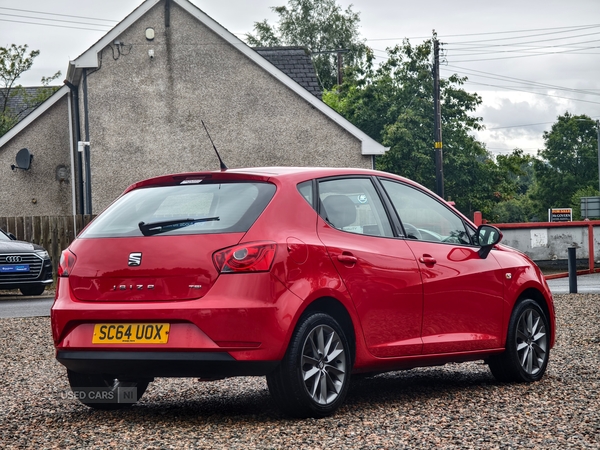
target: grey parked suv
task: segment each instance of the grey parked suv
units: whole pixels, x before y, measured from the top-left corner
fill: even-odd
[[[12,234],[7,233],[0,229],[0,290],[19,289],[23,295],[42,295],[46,286],[53,283],[52,266],[48,252],[41,246],[27,242],[19,241]]]

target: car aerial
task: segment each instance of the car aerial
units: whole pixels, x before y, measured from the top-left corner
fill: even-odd
[[[415,182],[389,173],[364,169],[271,167],[174,174],[136,182],[81,232],[61,256],[55,301],[50,314],[57,360],[66,367],[70,386],[84,404],[101,409],[117,409],[138,401],[154,377],[193,377],[210,380],[234,376],[265,376],[274,403],[286,414],[297,417],[323,417],[334,413],[344,401],[352,374],[375,373],[483,359],[499,381],[532,382],[542,379],[555,339],[555,315],[552,296],[539,269],[527,256],[500,244],[501,232],[491,225],[476,226],[445,201]]]
[[[42,246],[23,241],[16,240],[15,236],[0,229],[0,290],[6,290],[19,289],[23,295],[29,296],[40,295],[44,292],[45,287],[53,283],[52,263],[48,253]]]

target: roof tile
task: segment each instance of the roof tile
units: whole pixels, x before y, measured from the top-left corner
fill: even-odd
[[[276,67],[295,81],[313,95],[321,100],[322,93],[315,69],[310,57],[310,53],[305,47],[255,47],[254,50],[260,55]]]

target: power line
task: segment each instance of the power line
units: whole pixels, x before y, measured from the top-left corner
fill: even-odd
[[[37,14],[41,14],[57,16],[63,17],[76,18],[94,20],[99,21],[103,21],[116,23],[120,21],[109,19],[104,19],[92,17],[77,16],[54,13],[51,13],[39,11],[26,10],[13,8],[4,7],[0,7],[0,9],[7,10]]]
[[[513,52],[524,51],[550,48],[565,47],[571,47],[582,44],[587,44],[600,41],[597,39],[568,43],[564,43],[556,45],[538,46],[533,46],[529,44],[544,42],[555,41],[559,39],[551,39],[547,40],[525,42],[510,44],[504,44],[481,46],[467,48],[461,47],[458,48],[459,51],[474,51],[481,50],[481,52],[488,52],[497,48],[510,48],[515,50],[503,50],[506,52]],[[587,36],[595,36],[600,35],[600,33],[589,33],[591,34],[581,35],[576,37]],[[445,49],[451,49],[452,42],[448,44],[445,44]],[[522,49],[518,47],[526,47]],[[561,38],[563,41],[565,38]]]
[[[95,31],[102,32],[106,33],[106,29],[100,30],[102,29],[97,29],[78,27],[63,25],[59,25],[39,23],[22,21],[5,19],[0,18],[0,21],[6,22],[17,23],[27,24],[34,25],[48,26],[58,28],[78,29],[80,30]],[[103,25],[96,25],[99,26],[105,26]]]
[[[472,75],[484,78],[494,79],[502,81],[519,82],[534,87],[538,87],[542,89],[551,89],[560,90],[587,95],[600,95],[600,92],[592,92],[587,90],[568,88],[550,84],[531,81],[512,77],[504,76],[482,71],[455,66],[451,65],[447,65],[446,67],[460,70],[467,73],[465,74],[470,76],[469,72],[473,73]]]
[[[495,130],[513,128],[522,128],[532,126],[533,126],[553,124],[556,122],[543,122],[543,123],[523,124],[519,125],[515,125],[498,127],[488,128],[486,126],[486,130]]]
[[[446,35],[443,36],[444,38],[455,37],[478,36],[499,34],[522,33],[539,31],[554,30],[563,30],[568,29],[574,31],[596,27],[600,27],[600,24],[594,24],[590,25],[573,26],[563,27],[559,27],[543,28],[523,30],[506,31],[475,33],[464,34]],[[407,39],[428,39],[432,36],[420,36],[418,37],[388,38],[365,39],[369,41],[402,40]],[[567,31],[557,31],[556,33],[569,32]],[[442,37],[441,33],[438,37]]]
[[[537,92],[533,92],[522,89],[520,89],[513,87],[509,87],[497,85],[475,82],[468,80],[464,84],[472,84],[481,86],[485,86],[503,89],[521,92],[529,93],[535,95],[540,95],[568,100],[587,103],[600,105],[600,102],[594,102],[596,101],[578,99],[569,97],[565,97],[551,94]]]
[[[547,33],[537,34],[525,36],[518,36],[503,38],[486,40],[466,41],[449,43],[452,45],[470,45],[478,43],[489,42],[494,42],[508,40],[522,39],[548,35],[553,34],[557,34],[568,33],[576,30],[570,31],[564,31],[552,33]],[[598,34],[599,33],[588,33],[572,36],[565,36],[556,38],[548,39],[543,39],[526,42],[524,43],[533,43],[553,41],[563,39],[572,39],[577,37],[581,37]],[[499,45],[518,45],[516,44],[496,44]],[[597,28],[596,26],[592,26],[594,27],[585,28],[583,29]],[[445,46],[448,43],[444,43]],[[491,44],[492,46],[495,44]]]
[[[452,53],[454,57],[478,56],[500,54],[505,54],[515,53],[519,54],[511,57],[521,57],[547,55],[557,53],[556,51],[551,52],[547,50],[567,47],[565,46],[551,46],[549,47],[541,47],[526,49],[495,51],[484,51],[484,50],[476,52],[464,53],[460,52]],[[583,50],[590,50],[599,49],[600,46],[595,46],[591,47],[580,47],[560,52],[561,53],[575,53],[577,56],[582,55],[600,55],[599,51],[586,52]],[[594,42],[600,42],[600,41],[592,41]]]
[[[486,126],[486,130],[494,130],[512,128],[520,128],[532,126],[544,125],[553,124],[557,122],[555,121],[551,122],[536,123],[528,124],[524,124],[507,126],[499,127],[487,128]],[[600,116],[588,116],[592,120]]]
[[[21,15],[0,13],[0,16],[11,17],[25,18],[27,19],[42,20],[54,22],[60,22],[77,24],[84,25],[88,25],[106,27],[111,27],[111,25],[97,24],[96,23],[82,22],[67,20],[47,18]],[[40,25],[44,25],[41,22]]]
[[[559,54],[575,53],[582,50],[598,49],[600,46],[596,46],[594,47],[587,47],[576,49],[562,51],[558,51],[535,53],[531,53],[524,55],[520,55],[500,57],[485,58],[465,60],[460,60],[454,61],[463,63],[466,62],[475,62],[495,60],[515,59],[520,58],[539,56],[549,56]]]

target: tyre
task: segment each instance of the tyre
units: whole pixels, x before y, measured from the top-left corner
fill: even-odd
[[[148,380],[120,380],[106,375],[86,374],[79,373],[68,370],[67,372],[70,385],[74,395],[80,402],[94,409],[109,410],[114,410],[126,408],[137,402],[143,395],[149,384]]]
[[[34,285],[32,286],[24,286],[20,288],[19,289],[22,294],[26,296],[37,296],[42,294],[45,290],[45,286],[43,285]]]
[[[300,319],[286,353],[279,366],[266,377],[270,393],[277,406],[286,414],[293,417],[304,418],[308,417],[319,418],[328,416],[334,413],[344,401],[349,386],[352,359],[348,342],[342,328],[331,316],[323,313],[312,313]]]
[[[499,381],[531,382],[540,380],[544,374],[548,363],[550,347],[549,324],[545,313],[536,302],[530,299],[525,299],[517,304],[514,309],[509,322],[505,352],[489,358],[488,364],[493,375]]]

